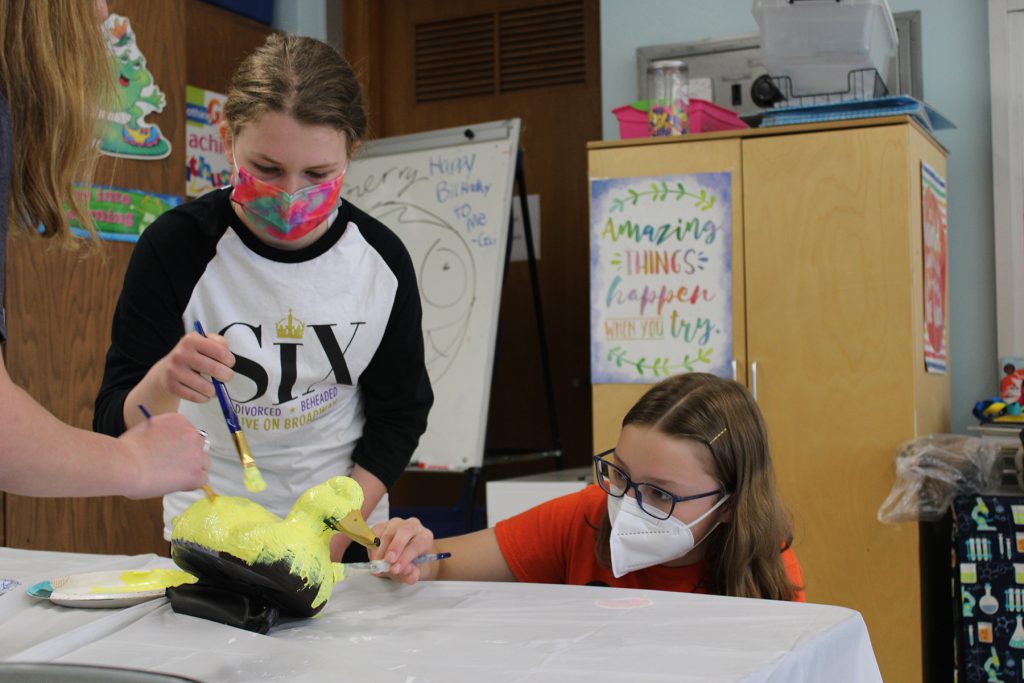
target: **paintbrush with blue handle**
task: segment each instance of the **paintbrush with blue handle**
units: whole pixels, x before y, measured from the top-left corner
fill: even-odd
[[[361,562],[345,563],[344,566],[347,571],[353,570],[358,571],[368,571],[374,573],[384,573],[390,571],[391,563],[383,560],[372,560],[367,562]],[[451,557],[451,552],[443,552],[441,553],[435,553],[423,554],[418,556],[412,560],[412,564],[419,565],[428,562],[443,560]]]
[[[266,484],[251,454],[246,438],[233,408],[225,385],[218,379],[211,377],[217,398],[240,460],[243,470],[245,487],[252,492],[260,492],[266,488]],[[194,324],[195,331],[206,338],[206,336],[201,323],[197,320]]]

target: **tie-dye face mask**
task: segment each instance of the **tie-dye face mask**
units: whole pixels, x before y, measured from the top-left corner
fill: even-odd
[[[343,182],[345,171],[332,180],[302,188],[293,195],[253,176],[243,169],[236,166],[237,180],[231,195],[231,200],[240,206],[252,225],[268,236],[278,240],[295,241],[305,236],[322,223],[338,205],[340,192]]]

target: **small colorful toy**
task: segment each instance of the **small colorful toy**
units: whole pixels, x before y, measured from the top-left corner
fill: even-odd
[[[1007,402],[998,397],[979,401],[973,407],[972,414],[983,423],[1024,423],[1024,411],[1019,401]]]

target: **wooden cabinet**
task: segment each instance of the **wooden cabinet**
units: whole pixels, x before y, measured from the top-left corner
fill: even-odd
[[[752,389],[765,416],[780,490],[795,522],[795,551],[803,567],[808,601],[847,606],[863,614],[885,680],[921,681],[921,605],[917,526],[879,524],[875,513],[893,485],[896,448],[907,439],[950,429],[950,375],[926,373],[924,359],[923,246],[921,216],[921,162],[946,176],[945,152],[908,118],[893,118],[633,143],[593,143],[589,150],[591,178],[727,171],[733,173],[733,343],[739,378]],[[622,416],[646,385],[600,385],[593,387],[595,448],[610,447],[616,438]]]

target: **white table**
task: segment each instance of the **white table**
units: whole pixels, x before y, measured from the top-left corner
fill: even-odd
[[[489,683],[627,681],[872,682],[881,680],[863,619],[857,612],[841,607],[610,588],[506,583],[428,582],[409,587],[366,575],[353,577],[336,587],[332,598],[318,618],[283,622],[265,636],[174,613],[165,598],[122,609],[94,610],[63,607],[29,597],[24,591],[38,581],[78,572],[173,566],[169,559],[150,555],[128,557],[43,552],[0,548],[0,577],[17,579],[23,584],[0,597],[0,661],[111,665],[169,673],[215,683],[258,680],[322,682],[326,680],[409,683],[478,681]]]

